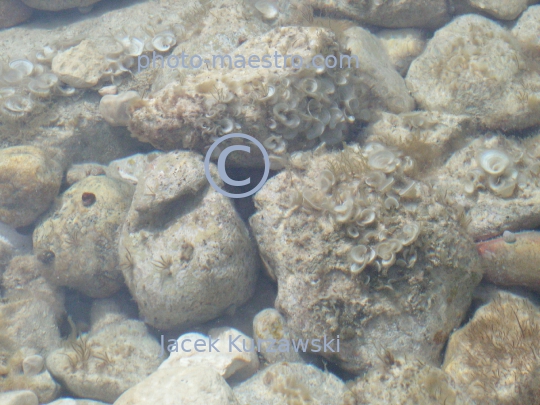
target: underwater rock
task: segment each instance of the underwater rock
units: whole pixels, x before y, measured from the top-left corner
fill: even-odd
[[[60,80],[76,88],[88,88],[97,85],[107,67],[104,57],[96,47],[91,40],[84,40],[77,45],[63,52],[58,53],[52,60],[52,72],[57,75]]]
[[[22,2],[19,0],[0,0],[0,28],[5,28],[9,27],[14,26],[23,22],[30,18],[32,14],[32,9],[28,7]]]
[[[459,3],[462,2],[467,6],[472,7],[473,11],[478,12],[482,12],[501,20],[515,20],[523,11],[527,9],[528,5],[532,1],[524,0],[459,0],[457,5],[459,8]]]
[[[504,236],[486,241],[477,243],[477,248],[479,253],[483,260],[485,270],[484,275],[485,279],[495,284],[502,286],[522,286],[536,291],[540,291],[540,269],[538,264],[540,263],[540,232],[535,231],[514,233],[506,231]]]
[[[492,135],[481,136],[474,139],[465,139],[465,146],[458,149],[447,159],[443,167],[432,171],[432,182],[440,193],[444,193],[450,202],[463,211],[468,231],[475,240],[484,240],[498,236],[506,230],[515,231],[533,229],[540,224],[540,180],[538,176],[540,172],[540,151],[539,136],[520,139],[513,139],[500,135],[496,136]]]
[[[440,405],[444,404],[465,405],[476,405],[455,382],[452,377],[436,367],[412,359],[394,358],[390,351],[381,352],[379,367],[372,370],[366,375],[357,379],[352,389],[357,399],[357,405],[385,405],[389,404],[412,405]]]
[[[84,399],[62,398],[60,398],[55,401],[48,404],[49,405],[109,405],[103,402],[102,402]]]
[[[236,308],[249,299],[254,290],[258,263],[254,243],[250,239],[247,229],[236,212],[230,200],[213,189],[206,178],[202,157],[194,153],[182,151],[160,155],[148,165],[144,175],[138,182],[132,204],[122,231],[119,249],[122,271],[126,282],[146,322],[160,329],[171,329],[177,326],[204,322]],[[220,179],[213,164],[211,170],[215,179]]]
[[[95,298],[111,296],[122,287],[122,275],[119,267],[117,238],[119,226],[123,223],[133,194],[133,185],[103,176],[93,176],[76,183],[60,196],[48,214],[35,229],[33,236],[35,254],[43,264],[43,273],[48,280],[58,286],[68,286]]]
[[[90,6],[98,2],[100,0],[21,0],[30,7],[41,10],[56,11],[73,8],[82,8]]]
[[[455,150],[456,146],[464,142],[465,134],[472,128],[471,119],[466,116],[457,116],[435,112],[421,111],[415,111],[397,115],[383,112],[378,114],[378,119],[366,129],[367,141],[372,142],[380,142],[395,147],[410,156],[415,162],[415,171],[421,171],[428,176],[445,161],[446,161]]]
[[[366,32],[351,31],[351,44],[362,54],[349,56],[329,29],[314,27],[284,27],[275,29],[261,36],[247,39],[234,53],[243,57],[234,58],[234,69],[221,66],[222,61],[216,60],[216,68],[185,77],[182,82],[174,82],[147,98],[133,111],[129,129],[135,138],[164,150],[183,148],[204,152],[219,136],[235,132],[250,134],[262,142],[269,152],[273,163],[278,164],[288,152],[313,147],[320,143],[340,144],[345,138],[349,125],[356,121],[370,121],[374,116],[371,110],[388,109],[399,112],[411,110],[414,104],[403,84],[403,80],[393,68],[376,37]],[[261,166],[261,160],[254,156],[242,154],[240,158],[231,155],[231,164],[246,166]],[[263,56],[274,54],[276,48],[298,56],[293,62],[289,57],[285,70],[283,58],[276,57],[273,63]],[[336,63],[333,69],[324,67],[318,58],[319,67],[307,66],[318,53],[333,56],[326,64]],[[360,49],[364,42],[370,46],[368,52]],[[362,59],[366,66],[359,63],[357,69],[355,57]],[[248,55],[254,56],[245,63]]]
[[[343,33],[344,37],[345,48],[350,50],[351,54],[359,57],[359,63],[358,72],[366,76],[365,80],[368,85],[372,95],[380,100],[384,109],[390,112],[398,114],[414,110],[415,104],[414,99],[411,97],[403,79],[395,69],[390,59],[385,51],[385,47],[381,40],[367,30],[360,27],[354,27],[348,29]]]
[[[188,333],[181,336],[177,339],[176,351],[172,351],[169,357],[160,365],[159,369],[169,369],[172,374],[176,368],[189,367],[196,365],[210,366],[226,379],[233,377],[235,381],[243,381],[255,374],[259,367],[259,362],[257,351],[251,351],[253,347],[252,339],[236,329],[223,327],[209,330],[208,336],[197,333]],[[196,340],[200,340],[199,345],[195,346]],[[212,349],[208,342],[212,342]],[[186,352],[181,348],[186,347]]]
[[[359,21],[366,24],[389,28],[435,28],[444,25],[450,18],[450,11],[445,1],[441,0],[403,0],[396,2],[388,2],[372,0],[367,1],[363,0],[339,0],[335,1],[321,0],[309,0],[305,2],[300,2],[300,6],[307,6],[320,10],[323,14],[342,15]]]
[[[42,370],[38,373],[34,375],[26,375],[24,372],[24,361],[21,366],[19,352],[18,352],[10,359],[9,366],[9,370],[8,374],[3,376],[3,380],[0,384],[0,389],[5,390],[28,390],[34,393],[37,397],[40,403],[48,403],[57,398],[61,390],[60,385],[55,381],[47,370]],[[31,357],[42,357],[38,355],[28,356]],[[13,362],[15,358],[17,361]]]
[[[539,350],[538,331],[540,327],[540,311],[529,300],[506,292],[501,292],[491,302],[477,310],[473,318],[463,327],[452,334],[449,341],[442,370],[451,375],[478,405],[505,404],[518,403],[526,405],[536,404],[538,400],[537,394],[532,400],[527,400],[524,394],[538,388],[538,372],[540,364],[537,354]]]
[[[0,221],[15,227],[19,227],[28,225],[35,221],[41,214],[47,210],[58,193],[62,178],[62,171],[60,166],[46,155],[42,150],[32,146],[17,146],[0,150]]]
[[[2,342],[0,349],[4,353],[8,348],[8,352],[12,355],[19,349],[29,350],[36,354],[45,355],[59,347],[60,343],[60,333],[56,323],[56,314],[48,303],[40,298],[32,299],[12,301],[0,305],[0,318],[2,321]],[[22,357],[18,365],[22,373]],[[35,330],[41,331],[36,335]]]
[[[334,375],[328,372],[324,372],[314,366],[305,364],[281,362],[270,366],[243,383],[234,387],[233,391],[241,405],[305,404],[314,403],[340,405],[355,405],[355,401],[351,393],[342,381]]]
[[[289,362],[304,362],[299,354],[295,350],[283,351],[279,351],[269,342],[262,342],[264,340],[273,339],[274,342],[284,339],[290,342],[291,336],[284,317],[276,310],[272,308],[268,308],[258,313],[253,320],[254,339],[261,340],[261,346],[260,354],[268,363]]]
[[[437,31],[422,54],[412,62],[406,77],[407,86],[422,109],[449,113],[457,115],[466,114],[477,119],[480,124],[490,129],[510,130],[526,128],[540,123],[540,97],[537,92],[540,88],[540,76],[538,70],[528,56],[524,54],[516,40],[510,32],[495,22],[483,17],[471,14],[459,17]]]
[[[112,126],[128,126],[131,116],[131,112],[134,105],[141,100],[141,98],[137,91],[128,91],[115,95],[107,95],[103,96],[100,102],[99,109],[104,120]]]
[[[426,43],[425,36],[421,30],[415,29],[397,29],[393,30],[384,30],[377,32],[377,36],[382,43],[394,68],[403,76],[405,76],[412,61],[424,50]]]
[[[145,405],[149,404],[172,405],[197,405],[201,404],[212,405],[240,405],[229,386],[220,374],[210,367],[195,365],[188,368],[177,368],[172,374],[170,369],[161,369],[153,373],[143,381],[127,391],[115,401],[113,405]]]
[[[124,392],[140,382],[157,369],[161,361],[158,356],[159,352],[159,344],[149,333],[143,322],[128,319],[111,300],[99,300],[94,303],[92,310],[92,327],[89,333],[77,337],[70,337],[65,347],[57,350],[49,355],[46,360],[47,367],[54,376],[65,385],[68,390],[81,397],[112,403]],[[113,318],[115,322],[107,322],[106,318]]]
[[[512,29],[512,33],[517,39],[525,50],[535,53],[540,52],[540,37],[538,33],[540,29],[540,5],[536,5],[534,6],[530,6],[523,14]]]
[[[398,355],[411,355],[428,362],[436,363],[447,336],[462,320],[470,304],[473,290],[482,277],[479,256],[472,241],[458,220],[460,213],[438,199],[427,185],[413,177],[415,161],[399,150],[376,143],[367,143],[364,148],[352,144],[340,152],[327,152],[322,148],[312,153],[295,153],[291,159],[291,170],[271,178],[254,198],[257,211],[250,220],[264,263],[277,278],[278,288],[276,307],[285,317],[293,338],[333,340],[333,346],[317,351],[351,372],[360,373],[378,362],[378,346]],[[341,341],[340,351],[335,346],[338,334]]]
[[[160,152],[152,152],[147,154],[136,154],[110,162],[106,170],[108,177],[114,178],[128,182],[134,185],[138,183],[139,178],[143,176],[145,170],[148,164],[161,154]]]
[[[4,291],[3,298],[9,302],[32,299],[38,299],[47,304],[47,308],[54,312],[57,324],[61,322],[65,313],[64,302],[64,292],[46,280],[42,273],[42,264],[32,255],[26,255],[13,258],[2,277],[2,286]]]
[[[106,167],[96,163],[84,163],[82,164],[76,164],[71,167],[67,172],[66,177],[66,182],[70,187],[75,183],[84,179],[90,176],[95,176],[104,175],[106,172]]]
[[[36,395],[32,391],[24,390],[15,391],[0,393],[0,405],[38,405],[38,399]]]

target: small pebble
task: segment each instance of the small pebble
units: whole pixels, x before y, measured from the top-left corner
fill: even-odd
[[[116,95],[118,90],[117,86],[113,85],[109,86],[106,86],[101,88],[98,92],[101,96],[108,95]]]
[[[29,377],[39,374],[43,369],[44,364],[44,360],[42,356],[38,355],[33,355],[26,357],[23,361],[22,365],[24,374]]]
[[[507,230],[508,231],[504,231],[503,235],[503,239],[506,243],[511,244],[516,242],[516,236],[514,233]]]

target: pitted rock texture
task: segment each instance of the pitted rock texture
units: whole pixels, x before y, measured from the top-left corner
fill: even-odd
[[[424,183],[410,178],[407,167],[411,160],[398,151],[378,144],[368,144],[364,149],[351,145],[342,152],[327,152],[320,150],[312,154],[300,153],[293,155],[292,169],[272,177],[255,197],[257,211],[250,220],[266,268],[276,277],[279,286],[276,307],[285,317],[293,338],[331,340],[340,336],[341,344],[339,353],[334,346],[318,353],[338,362],[344,368],[359,374],[379,362],[377,347],[386,348],[396,354],[413,355],[424,361],[436,363],[447,336],[462,320],[470,304],[473,288],[481,279],[480,261],[474,245],[459,221],[459,213],[449,206]]]
[[[213,189],[207,180],[201,155],[183,151],[164,154],[154,159],[147,167],[143,176],[139,179],[132,204],[122,231],[119,250],[122,271],[126,282],[146,322],[160,329],[171,329],[177,326],[204,322],[235,308],[249,299],[253,292],[256,279],[258,262],[254,244],[250,239],[248,231],[236,212],[230,200]],[[212,164],[213,177],[218,179],[217,172]]]

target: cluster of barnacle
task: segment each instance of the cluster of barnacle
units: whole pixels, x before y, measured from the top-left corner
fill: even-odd
[[[306,208],[328,213],[335,223],[342,225],[345,235],[353,241],[348,254],[351,274],[360,274],[368,266],[374,266],[384,276],[393,264],[411,268],[416,263],[417,255],[414,245],[421,232],[421,226],[417,221],[406,219],[414,217],[403,213],[414,213],[420,196],[419,184],[407,176],[414,170],[414,161],[397,150],[393,150],[379,143],[369,143],[363,149],[356,145],[347,146],[329,161],[329,167],[320,173],[317,189],[306,187],[295,196],[296,202]]]
[[[36,53],[34,60],[26,59],[15,59],[0,67],[0,113],[5,116],[10,117],[15,119],[23,117],[32,111],[39,100],[45,98],[55,95],[62,96],[70,96],[75,93],[75,89],[61,82],[57,76],[51,72],[50,64],[57,50],[51,47],[45,47],[43,50]]]
[[[51,70],[52,60],[59,52],[67,47],[75,45],[78,41],[64,45],[48,45],[37,51],[33,57],[26,59],[15,59],[0,67],[0,113],[8,117],[15,119],[27,116],[41,100],[54,96],[71,96],[75,94],[76,89],[65,84]],[[118,77],[128,72],[135,67],[137,57],[145,53],[151,52],[164,53],[169,51],[176,45],[178,35],[183,31],[182,27],[177,26],[156,32],[150,27],[145,27],[145,35],[140,38],[124,34],[114,35],[114,49],[105,56],[106,67],[102,75],[115,83]]]
[[[273,133],[264,141],[264,146],[275,155],[282,155],[287,149],[287,143],[300,135],[309,141],[318,140],[330,145],[340,143],[343,139],[343,133],[349,124],[363,117],[367,111],[367,100],[361,100],[357,97],[354,80],[349,69],[341,69],[336,72],[327,71],[323,69],[303,69],[297,77],[287,77],[274,84],[263,87],[264,92],[257,101],[266,104],[269,112],[268,127]],[[312,75],[307,72],[316,73]]]
[[[516,148],[510,148],[507,152],[500,149],[484,149],[477,154],[474,165],[468,173],[468,177],[465,181],[464,186],[465,193],[471,195],[480,189],[486,189],[503,198],[510,198],[515,192],[516,188],[523,187],[527,182],[530,175],[537,176],[540,174],[540,162]]]
[[[114,83],[117,77],[121,76],[135,67],[136,62],[136,58],[144,54],[153,52],[162,53],[168,52],[176,45],[178,37],[184,32],[184,28],[178,24],[174,26],[157,32],[151,27],[143,27],[144,33],[140,38],[129,35],[124,32],[113,36],[115,49],[108,53],[105,57],[107,67],[103,73],[107,77]]]

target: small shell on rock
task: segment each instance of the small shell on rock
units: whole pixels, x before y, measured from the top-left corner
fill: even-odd
[[[30,377],[39,374],[43,369],[44,364],[44,360],[42,356],[38,355],[32,355],[27,357],[23,360],[22,365],[24,375]]]
[[[257,10],[262,14],[263,18],[267,19],[269,20],[274,19],[278,16],[279,12],[279,11],[276,6],[269,1],[267,0],[259,0],[254,5]]]
[[[176,43],[176,37],[172,31],[167,30],[157,34],[152,40],[151,43],[154,50],[161,52],[166,52],[170,50]]]
[[[507,244],[515,243],[517,239],[515,234],[514,233],[507,230],[508,231],[504,231],[503,235],[503,239]]]
[[[10,68],[19,71],[25,76],[29,76],[33,73],[34,69],[34,64],[30,61],[26,59],[18,59],[10,62],[9,65]]]
[[[14,96],[8,99],[3,103],[2,109],[10,115],[20,117],[31,111],[33,107],[33,104],[31,99],[20,96]]]

